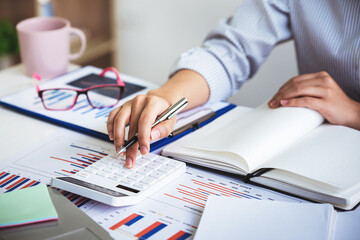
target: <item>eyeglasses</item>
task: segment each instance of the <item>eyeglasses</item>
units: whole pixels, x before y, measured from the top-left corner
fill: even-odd
[[[125,85],[116,69],[111,67],[105,69],[100,73],[99,77],[104,77],[105,73],[109,71],[115,73],[117,82],[116,84],[104,84],[92,86],[84,89],[60,88],[40,89],[38,82],[41,81],[41,75],[34,73],[33,75],[34,83],[37,90],[38,95],[40,98],[45,109],[50,110],[68,110],[74,107],[80,94],[86,94],[86,98],[90,106],[94,108],[104,108],[111,107],[115,105],[120,101]]]

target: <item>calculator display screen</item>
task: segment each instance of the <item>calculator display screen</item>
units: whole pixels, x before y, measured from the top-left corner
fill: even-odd
[[[90,189],[96,191],[106,194],[116,197],[121,197],[128,196],[126,194],[114,191],[110,189],[87,182],[77,179],[69,177],[59,177],[61,178],[57,178],[64,181]]]
[[[126,186],[120,185],[118,185],[115,187],[119,188],[129,191],[136,193],[137,193],[140,191]]]

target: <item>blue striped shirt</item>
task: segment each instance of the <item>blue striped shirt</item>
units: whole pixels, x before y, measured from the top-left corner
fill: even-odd
[[[312,73],[326,70],[335,80],[348,96],[355,100],[360,102],[360,0],[244,0],[232,17],[220,21],[216,28],[207,36],[202,46],[189,50],[180,56],[173,69],[171,75],[181,69],[190,69],[202,75],[208,83],[210,90],[210,101],[225,100],[237,91],[245,81],[252,77],[277,44],[294,39],[295,43],[299,74]]]

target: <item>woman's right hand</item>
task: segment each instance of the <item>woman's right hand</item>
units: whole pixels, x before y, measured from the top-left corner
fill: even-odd
[[[125,142],[125,127],[129,124],[128,140],[138,132],[138,142],[126,149],[126,160],[125,167],[130,168],[134,166],[136,160],[137,152],[139,148],[142,155],[144,155],[148,153],[150,149],[150,140],[156,140],[168,136],[174,128],[176,123],[176,116],[170,119],[158,124],[152,129],[151,127],[157,117],[165,111],[172,103],[162,97],[151,95],[139,95],[128,101],[118,108],[114,109],[109,115],[107,122],[107,130],[110,139],[114,141],[116,151],[118,151]]]
[[[176,116],[170,119],[157,124],[152,130],[151,127],[157,117],[184,96],[188,99],[188,104],[185,110],[201,105],[207,102],[210,92],[208,85],[204,78],[199,74],[191,70],[179,70],[176,74],[175,74],[163,85],[160,88],[151,90],[145,95],[138,95],[133,99],[128,101],[120,107],[112,111],[108,117],[107,128],[110,139],[114,141],[115,147],[117,151],[125,142],[125,128],[128,122],[130,126],[128,136],[128,140],[138,132],[138,142],[127,149],[126,154],[126,161],[125,166],[129,168],[133,167],[135,163],[137,152],[140,145],[140,151],[143,156],[150,151],[150,140],[156,140],[168,136],[174,128],[176,123]]]

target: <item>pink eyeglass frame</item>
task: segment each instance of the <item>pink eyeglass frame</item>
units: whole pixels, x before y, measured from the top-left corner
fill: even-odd
[[[46,110],[57,111],[61,111],[68,110],[74,107],[76,103],[78,98],[80,94],[85,94],[88,101],[91,107],[96,108],[102,108],[115,106],[120,100],[122,94],[124,90],[125,84],[121,79],[119,74],[117,70],[113,67],[107,67],[98,75],[102,77],[109,71],[113,72],[116,76],[117,84],[105,84],[97,85],[87,88],[83,89],[65,88],[58,88],[40,89],[38,82],[40,82],[42,78],[39,74],[35,73],[32,74],[33,79],[37,92],[37,93],[41,100],[43,105]],[[72,104],[72,105],[67,108],[61,109],[53,109],[46,107],[46,106],[43,99],[43,93],[44,91],[48,91],[51,90],[69,90],[74,91],[77,93]],[[107,106],[94,106],[91,102],[88,96],[87,92],[90,90],[97,88],[101,88],[104,87],[119,87],[120,89],[120,93],[118,97],[117,102],[111,105]]]

